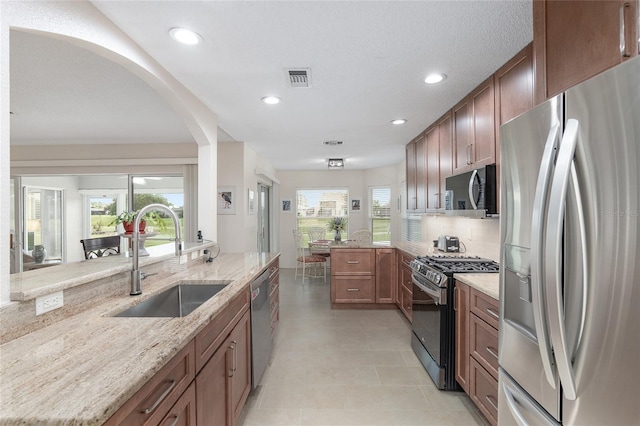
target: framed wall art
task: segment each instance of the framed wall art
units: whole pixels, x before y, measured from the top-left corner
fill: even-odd
[[[281,211],[284,213],[291,213],[292,211],[292,200],[290,199],[282,199],[281,202]]]
[[[351,211],[360,211],[361,209],[361,200],[359,199],[352,199],[351,202]]]
[[[217,213],[220,215],[232,215],[236,214],[236,203],[237,205],[235,186],[219,186],[217,193]]]

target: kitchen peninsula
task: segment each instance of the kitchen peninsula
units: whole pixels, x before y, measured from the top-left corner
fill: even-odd
[[[145,260],[142,266],[147,272],[158,273],[142,282],[143,296],[130,297],[127,276],[132,260],[121,255],[49,268],[50,276],[58,279],[47,284],[48,290],[79,289],[92,284],[79,284],[77,276],[93,267],[96,272],[89,279],[108,280],[106,270],[112,270],[114,294],[110,290],[90,307],[65,295],[65,308],[69,308],[65,318],[20,337],[9,339],[1,346],[0,424],[44,424],[93,425],[103,424],[177,354],[183,353],[200,333],[243,294],[247,303],[249,283],[267,269],[277,267],[279,254],[265,253],[223,254],[209,263],[203,247],[195,247],[179,261],[171,256]],[[181,318],[117,318],[115,314],[180,282],[195,280],[204,283],[210,282],[231,281],[225,288],[189,315]],[[30,300],[14,303],[2,309],[15,309],[12,305],[32,303],[39,291],[27,285],[29,275],[23,274],[16,279],[15,296]],[[54,315],[56,310],[37,317],[45,324],[47,315]]]

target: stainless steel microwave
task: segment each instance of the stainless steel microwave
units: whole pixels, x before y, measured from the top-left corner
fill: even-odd
[[[493,214],[497,213],[497,196],[496,173],[496,165],[492,164],[464,173],[446,178],[445,210],[486,210],[486,214]]]

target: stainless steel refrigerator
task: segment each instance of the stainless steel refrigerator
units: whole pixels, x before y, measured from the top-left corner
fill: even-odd
[[[635,58],[574,87],[501,126],[501,242],[499,384],[499,424],[562,425],[640,425],[640,58]]]

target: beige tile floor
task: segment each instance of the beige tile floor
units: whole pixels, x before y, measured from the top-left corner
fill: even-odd
[[[466,394],[459,392],[444,392],[437,390],[412,351],[410,344],[410,325],[398,310],[332,310],[330,306],[329,284],[320,279],[294,280],[294,269],[282,269],[280,277],[280,300],[281,320],[271,361],[257,389],[252,391],[239,421],[240,425],[289,426],[320,425],[324,426],[455,425],[488,425]]]

